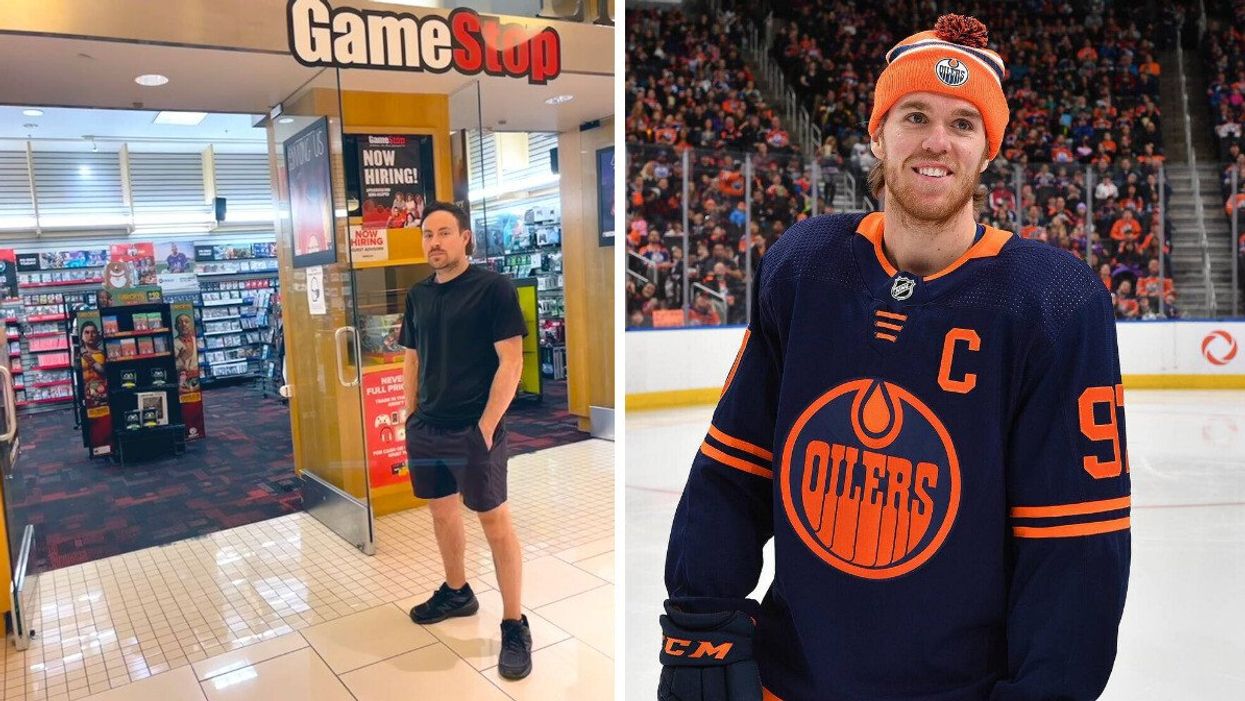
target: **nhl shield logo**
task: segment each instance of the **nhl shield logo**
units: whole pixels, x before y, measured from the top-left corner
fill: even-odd
[[[944,58],[937,63],[935,67],[936,75],[941,82],[951,87],[958,87],[964,85],[967,81],[969,77],[969,73],[965,64],[953,58]]]
[[[891,290],[891,294],[894,299],[898,301],[903,301],[909,299],[912,295],[915,289],[915,281],[911,278],[900,275],[893,282]]]

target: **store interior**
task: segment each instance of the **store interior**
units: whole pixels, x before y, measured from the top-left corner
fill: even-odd
[[[0,254],[1,314],[5,318],[22,453],[4,484],[10,521],[35,525],[35,570],[51,570],[288,514],[302,508],[288,400],[281,396],[286,356],[268,133],[264,115],[54,107],[29,105],[0,106]],[[489,130],[478,122],[450,132],[464,160],[478,246],[474,262],[514,277],[532,331],[520,395],[507,418],[512,452],[528,452],[589,438],[568,406],[566,334],[558,132]],[[108,398],[97,397],[84,357],[84,327],[96,323],[109,366],[149,373],[187,332],[177,320],[179,309],[192,314],[198,368],[187,378],[181,366],[167,368],[179,391],[169,388],[156,422],[189,425],[186,408],[197,402],[199,427],[165,449],[152,433],[127,455],[113,435],[92,443],[92,404],[112,403],[112,427],[132,418],[145,430],[149,417],[115,404],[130,384],[110,367]],[[117,261],[127,264],[135,290],[158,286],[161,296],[155,305],[100,307],[99,293]],[[371,271],[385,300],[371,300],[378,311],[393,311],[392,299],[426,271],[414,266],[395,278],[390,268]],[[392,222],[418,236],[418,217],[404,211],[406,196],[385,204]],[[393,315],[375,314],[381,339]],[[144,375],[136,389],[150,389]]]

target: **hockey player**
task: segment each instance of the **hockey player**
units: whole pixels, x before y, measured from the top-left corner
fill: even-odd
[[[975,223],[973,197],[980,175],[999,151],[1009,114],[1002,87],[1004,62],[986,47],[986,28],[974,18],[946,15],[930,30],[904,39],[887,54],[888,65],[878,79],[869,131],[878,166],[869,179],[875,195],[884,195],[884,212],[816,217],[792,227],[765,255],[755,285],[752,319],[675,514],[668,552],[659,699],[748,701],[1093,699],[1103,691],[1113,664],[1128,578],[1130,493],[1121,379],[1110,295],[1089,267],[1068,252]],[[761,603],[746,598],[759,582],[763,544],[774,538],[775,578]]]

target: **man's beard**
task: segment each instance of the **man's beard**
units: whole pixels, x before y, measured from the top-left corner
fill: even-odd
[[[918,185],[912,181],[912,177],[922,177],[911,172],[910,166],[903,164],[896,166],[889,160],[883,162],[885,177],[886,205],[900,210],[906,216],[919,222],[936,223],[949,222],[964,209],[967,202],[971,201],[980,179],[980,174],[966,173],[958,171],[948,177],[952,179],[951,187],[945,197],[936,199],[918,194]]]

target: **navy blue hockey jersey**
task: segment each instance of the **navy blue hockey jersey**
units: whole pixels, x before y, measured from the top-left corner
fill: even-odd
[[[1130,561],[1129,482],[1121,379],[1111,297],[1087,265],[1065,251],[983,226],[970,250],[944,271],[921,278],[894,269],[882,252],[882,213],[822,216],[797,224],[765,254],[756,285],[753,317],[676,511],[665,575],[671,600],[690,611],[747,610],[758,620],[754,648],[767,696],[784,701],[1092,699],[1103,691],[1114,661]],[[763,543],[774,538],[776,577],[759,607],[745,598],[759,582]]]

